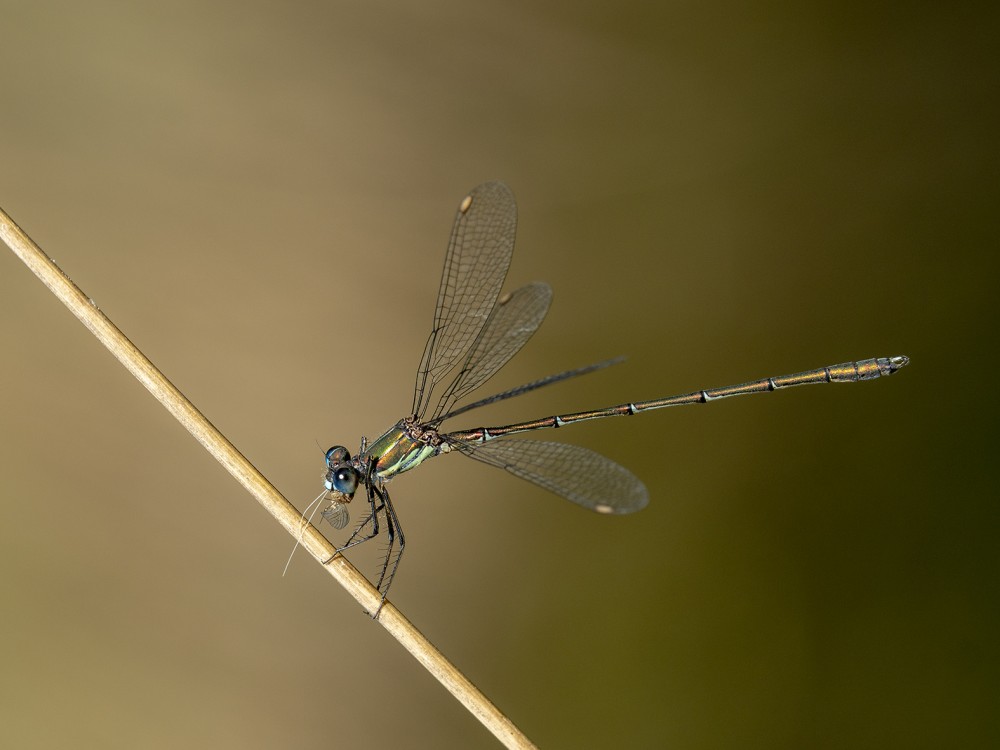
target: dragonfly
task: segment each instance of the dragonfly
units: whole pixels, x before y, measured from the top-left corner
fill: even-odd
[[[476,186],[459,204],[448,246],[431,330],[418,367],[411,412],[370,443],[363,437],[354,456],[344,446],[331,446],[325,453],[324,489],[302,514],[322,507],[321,517],[338,530],[346,527],[350,518],[348,506],[362,487],[368,512],[338,553],[377,538],[384,527],[388,541],[375,586],[381,596],[378,615],[397,572],[405,547],[404,533],[386,484],[437,455],[455,452],[506,471],[599,514],[630,514],[645,508],[650,498],[643,482],[623,466],[591,450],[570,444],[512,437],[519,434],[566,427],[584,421],[640,413],[673,406],[705,403],[736,396],[769,392],[800,385],[866,381],[893,374],[910,362],[906,356],[881,357],[822,367],[790,375],[774,376],[739,384],[504,425],[445,432],[441,424],[458,415],[621,362],[621,357],[558,373],[461,406],[456,405],[498,372],[527,342],[543,322],[553,295],[547,283],[534,282],[505,294],[500,293],[512,259],[518,211],[512,192],[504,183],[496,181]]]

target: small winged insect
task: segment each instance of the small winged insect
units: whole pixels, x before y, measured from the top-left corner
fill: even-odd
[[[349,522],[348,506],[360,488],[364,494],[367,515],[339,552],[373,539],[384,529],[388,543],[375,585],[384,602],[405,548],[405,537],[386,485],[391,479],[438,455],[453,451],[506,471],[600,514],[629,514],[644,508],[649,501],[645,485],[627,469],[595,452],[569,444],[510,438],[515,434],[562,427],[587,420],[630,415],[671,406],[692,404],[810,384],[858,382],[890,375],[909,363],[905,356],[861,360],[735,385],[505,425],[444,433],[440,425],[459,414],[621,362],[614,359],[552,375],[462,406],[456,404],[496,374],[522,347],[542,323],[551,302],[552,291],[546,283],[532,283],[501,296],[501,288],[511,262],[516,228],[516,205],[510,189],[501,182],[487,182],[475,188],[460,203],[449,242],[432,327],[417,372],[412,411],[370,444],[363,438],[356,456],[340,445],[326,451],[325,491],[312,503],[327,503],[321,516],[339,530]],[[438,393],[438,387],[450,376],[450,382]]]

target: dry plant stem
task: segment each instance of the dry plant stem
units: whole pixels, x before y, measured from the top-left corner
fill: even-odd
[[[268,481],[167,379],[21,229],[0,208],[0,237],[13,251],[109,350],[166,408],[255,498],[295,539],[302,533],[302,545],[368,612],[377,611],[380,595],[361,574],[310,524],[303,533],[300,514]],[[387,600],[377,619],[396,639],[508,748],[531,748],[535,747],[517,728]]]

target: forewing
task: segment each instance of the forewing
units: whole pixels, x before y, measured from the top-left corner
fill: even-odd
[[[432,331],[428,339],[417,374],[412,413],[421,418],[429,405],[434,386],[465,356],[486,324],[495,304],[511,261],[516,231],[516,206],[512,192],[502,182],[487,182],[473,189],[460,205],[455,220],[444,265]]]

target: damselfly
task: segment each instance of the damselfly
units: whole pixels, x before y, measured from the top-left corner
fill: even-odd
[[[339,552],[377,537],[384,522],[388,543],[375,586],[385,600],[405,547],[404,535],[386,484],[396,476],[439,454],[454,451],[507,471],[599,514],[628,514],[647,506],[648,491],[641,481],[622,466],[590,450],[562,443],[510,438],[513,434],[566,426],[585,420],[628,415],[671,406],[708,402],[727,397],[766,392],[799,385],[868,380],[892,374],[909,362],[905,356],[869,359],[669,397],[556,416],[502,426],[443,433],[441,426],[446,420],[473,409],[617,363],[620,358],[555,374],[457,408],[455,404],[488,380],[516,354],[542,323],[552,298],[549,285],[534,282],[502,296],[500,291],[511,261],[516,230],[516,204],[509,188],[498,181],[478,185],[459,205],[448,247],[432,328],[419,365],[411,413],[369,444],[364,437],[355,457],[344,446],[332,446],[326,453],[325,491],[313,502],[327,504],[321,515],[339,530],[350,520],[347,507],[360,487],[364,488],[369,513]],[[433,400],[436,390],[449,375],[452,380]]]

